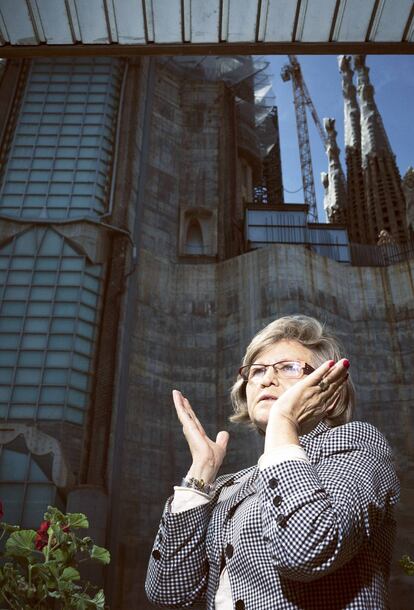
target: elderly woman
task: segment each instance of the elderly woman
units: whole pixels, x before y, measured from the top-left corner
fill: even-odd
[[[178,391],[173,392],[174,404],[192,455],[192,464],[186,477],[167,502],[151,556],[146,583],[147,596],[155,605],[178,608],[188,607],[205,599],[207,610],[274,610],[278,609],[377,610],[388,608],[387,584],[395,527],[393,507],[397,500],[399,489],[388,444],[379,431],[370,424],[351,420],[355,392],[348,373],[349,361],[343,358],[337,340],[315,319],[305,316],[288,316],[275,320],[255,336],[248,347],[232,391],[234,414],[231,420],[252,424],[264,437],[264,452],[257,464],[236,474],[216,477],[225,456],[229,434],[222,430],[214,441],[208,437],[186,398]]]

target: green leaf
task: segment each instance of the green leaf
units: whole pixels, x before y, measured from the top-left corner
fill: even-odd
[[[61,577],[62,579],[71,581],[80,579],[80,574],[75,568],[71,567],[66,567],[63,571]]]
[[[406,574],[410,576],[414,576],[414,562],[409,555],[405,555],[400,559],[399,563],[403,569]]]
[[[67,517],[68,525],[73,528],[87,528],[89,527],[89,523],[87,518],[85,514],[79,513],[69,513],[65,516]]]
[[[108,550],[102,547],[96,546],[98,545],[93,545],[92,550],[91,548],[90,556],[91,558],[101,562],[101,563],[108,564],[110,563],[110,554]]]
[[[91,600],[99,610],[104,610],[105,604],[105,596],[103,591],[102,589],[97,592],[97,593],[93,599]]]
[[[34,545],[34,541],[37,533],[33,530],[23,530],[11,533],[6,543],[6,555],[11,556],[11,555],[19,557],[27,557],[35,550]]]

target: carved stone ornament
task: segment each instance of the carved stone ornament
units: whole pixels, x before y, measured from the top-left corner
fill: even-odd
[[[60,443],[54,438],[32,426],[23,424],[9,423],[2,423],[0,426],[0,444],[5,445],[9,444],[19,436],[24,438],[28,451],[35,455],[43,455],[51,453],[53,455],[52,470],[52,480],[55,485],[60,488],[68,488],[74,484],[74,477],[69,471],[65,462]]]

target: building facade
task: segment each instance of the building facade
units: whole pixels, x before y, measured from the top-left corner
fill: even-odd
[[[230,387],[246,344],[257,330],[277,316],[301,311],[329,323],[339,334],[349,354],[359,397],[357,417],[373,422],[387,435],[394,449],[403,489],[392,581],[396,610],[405,610],[413,602],[409,579],[398,568],[397,557],[413,551],[411,525],[413,448],[409,430],[412,416],[413,264],[410,259],[385,267],[356,267],[313,246],[329,246],[321,236],[286,242],[290,205],[284,204],[276,110],[262,102],[268,128],[258,121],[255,76],[259,69],[250,58],[125,59],[84,57],[10,61],[4,66],[0,88],[1,152],[0,201],[1,327],[1,369],[0,494],[5,506],[5,520],[36,528],[48,503],[90,515],[92,536],[111,549],[112,561],[103,578],[112,609],[146,608],[143,585],[148,557],[164,501],[189,467],[189,454],[172,406],[171,391],[175,386],[189,396],[209,434],[226,427],[232,435],[224,469],[229,472],[254,463],[261,452],[261,438],[228,424]],[[263,214],[275,213],[276,239],[272,232],[256,243],[246,238],[253,226],[248,211]],[[303,205],[292,229],[296,235],[305,233]],[[310,229],[327,235],[333,226]]]

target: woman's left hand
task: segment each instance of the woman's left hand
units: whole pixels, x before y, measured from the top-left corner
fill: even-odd
[[[284,392],[273,405],[269,414],[268,427],[272,428],[280,424],[281,418],[285,418],[295,427],[298,434],[310,431],[319,421],[328,416],[334,407],[339,396],[339,392],[348,375],[349,360],[343,359],[334,364],[330,360],[324,363],[310,374],[304,377]]]

